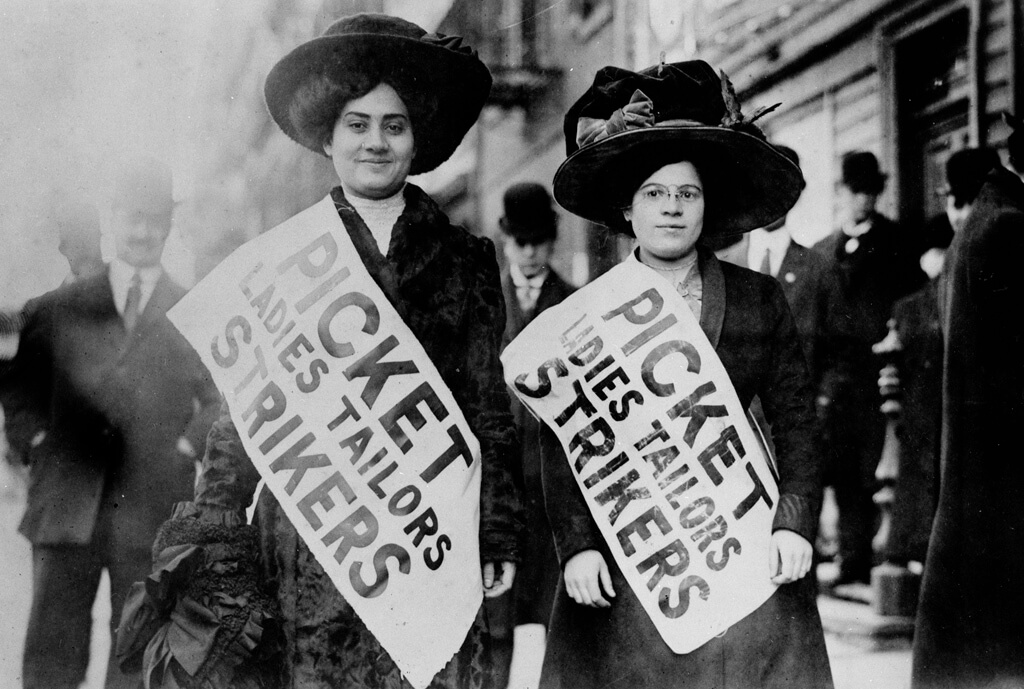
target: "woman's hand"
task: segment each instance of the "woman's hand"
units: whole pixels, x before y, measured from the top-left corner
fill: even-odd
[[[503,562],[497,563],[500,568],[501,573],[500,578],[496,579],[496,563],[488,562],[483,565],[482,572],[484,591],[485,598],[493,598],[501,595],[510,589],[514,581],[516,566],[514,562]]]
[[[607,597],[614,598],[616,594],[613,588],[609,569],[601,553],[596,550],[584,550],[573,556],[566,564],[563,574],[568,595],[579,604],[594,607],[607,608],[612,605],[602,594],[602,588]]]
[[[772,583],[779,584],[790,583],[804,577],[810,570],[813,554],[813,548],[807,540],[795,532],[783,529],[779,529],[772,534],[770,546],[770,574]]]

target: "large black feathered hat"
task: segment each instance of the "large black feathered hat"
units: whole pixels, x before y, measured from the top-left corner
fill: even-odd
[[[565,117],[564,130],[568,157],[554,175],[554,198],[567,210],[594,222],[624,231],[621,212],[640,183],[660,167],[683,159],[695,163],[704,178],[709,207],[703,233],[734,234],[765,226],[782,216],[795,204],[805,184],[799,167],[768,143],[754,121],[774,108],[764,108],[744,118],[732,86],[724,74],[718,74],[703,60],[658,65],[638,72],[608,66],[598,72],[590,89],[574,104]]]
[[[490,73],[473,49],[463,43],[460,37],[429,33],[417,25],[399,18],[377,14],[358,14],[335,21],[321,36],[298,46],[279,61],[267,76],[264,94],[272,118],[288,136],[310,150],[325,156],[320,134],[308,126],[293,106],[302,87],[319,76],[343,75],[362,71],[389,82],[406,102],[428,96],[433,104],[412,124],[417,147],[411,175],[430,171],[449,158],[477,118],[489,93],[492,81]],[[345,104],[338,102],[318,105],[335,108],[335,119]]]

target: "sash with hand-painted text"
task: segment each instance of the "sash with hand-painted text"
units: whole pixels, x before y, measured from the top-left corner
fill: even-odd
[[[769,572],[769,545],[779,489],[760,438],[755,434],[722,363],[686,303],[667,281],[636,261],[626,261],[539,316],[505,349],[502,357],[506,380],[520,400],[556,433],[590,512],[631,589],[673,653],[685,654],[695,650],[758,608],[776,591]]]
[[[330,196],[239,248],[184,297],[167,315],[204,360],[225,398],[246,451],[295,528],[337,588],[414,687],[425,687],[462,645],[483,600],[479,548],[480,448],[454,398],[423,348],[361,262]]]

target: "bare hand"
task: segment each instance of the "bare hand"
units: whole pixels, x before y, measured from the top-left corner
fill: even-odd
[[[510,589],[514,581],[516,566],[514,562],[505,562],[497,563],[501,571],[500,579],[496,579],[495,563],[490,562],[483,564],[482,573],[485,598],[493,598],[501,595]]]
[[[809,572],[812,563],[813,549],[810,543],[804,538],[795,532],[783,529],[779,529],[772,534],[769,554],[771,582],[777,584],[787,584],[802,578]]]
[[[612,605],[607,598],[614,598],[616,594],[613,587],[609,569],[601,553],[596,550],[584,550],[573,556],[566,564],[563,574],[568,595],[579,604],[593,607],[607,608]]]

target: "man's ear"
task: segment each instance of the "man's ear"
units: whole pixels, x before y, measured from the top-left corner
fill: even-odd
[[[622,212],[624,218],[627,223],[630,223],[632,218],[632,208],[625,208]]]
[[[328,136],[323,143],[323,149],[328,157],[332,157],[332,137]]]

